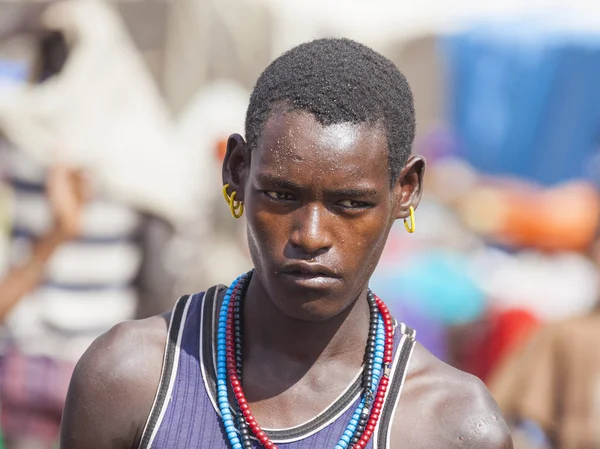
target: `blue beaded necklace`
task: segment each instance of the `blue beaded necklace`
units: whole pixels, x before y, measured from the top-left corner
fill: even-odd
[[[220,310],[217,334],[217,386],[218,404],[227,437],[233,449],[245,449],[238,430],[235,425],[229,401],[227,382],[226,333],[228,312],[233,293],[240,282],[245,284],[251,276],[251,272],[242,275],[235,279],[226,291]],[[372,377],[368,391],[363,395],[339,441],[334,449],[346,449],[355,437],[362,416],[367,414],[381,377],[383,366],[383,358],[385,347],[385,327],[381,314],[378,314]]]

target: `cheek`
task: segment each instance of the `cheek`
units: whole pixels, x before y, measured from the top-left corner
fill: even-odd
[[[377,214],[373,213],[360,219],[341,224],[338,229],[344,228],[343,236],[339,235],[339,241],[342,245],[342,252],[356,256],[361,256],[355,258],[357,263],[370,265],[376,263],[384,248],[390,226],[389,221],[389,217],[385,214]]]
[[[247,218],[248,236],[257,250],[263,255],[270,255],[283,253],[283,249],[287,240],[287,228],[283,217],[262,211],[255,214],[249,214]]]

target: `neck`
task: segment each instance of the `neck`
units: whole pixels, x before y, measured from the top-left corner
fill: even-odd
[[[309,321],[294,319],[284,314],[272,301],[255,275],[251,281],[244,300],[244,339],[250,351],[254,348],[280,355],[282,359],[293,360],[297,363],[309,366],[319,362],[326,362],[331,360],[359,367],[363,360],[369,328],[370,313],[366,296],[368,291],[366,287],[347,309],[334,317],[323,321]]]

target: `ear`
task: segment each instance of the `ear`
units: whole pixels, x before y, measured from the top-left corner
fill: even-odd
[[[399,176],[394,189],[396,200],[396,219],[403,219],[409,217],[411,205],[416,210],[420,202],[422,193],[423,179],[426,164],[426,160],[421,156],[411,156]]]
[[[223,184],[229,184],[228,194],[236,190],[236,200],[243,201],[244,197],[245,183],[247,171],[250,166],[250,153],[247,145],[243,138],[238,134],[233,134],[228,138],[226,153],[223,161],[222,172],[222,176]]]

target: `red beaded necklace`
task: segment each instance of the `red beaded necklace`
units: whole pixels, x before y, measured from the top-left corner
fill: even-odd
[[[258,424],[249,407],[239,377],[236,363],[234,331],[234,318],[235,300],[229,303],[226,325],[226,358],[229,381],[240,410],[243,415],[248,426],[253,434],[266,449],[277,449],[277,447],[268,437]],[[378,297],[374,295],[379,311],[384,322],[386,333],[385,350],[383,360],[384,368],[365,429],[359,440],[351,449],[364,449],[372,436],[380,417],[389,382],[390,368],[393,355],[394,326],[392,317],[385,303]],[[239,284],[233,293],[234,298],[239,288]]]

